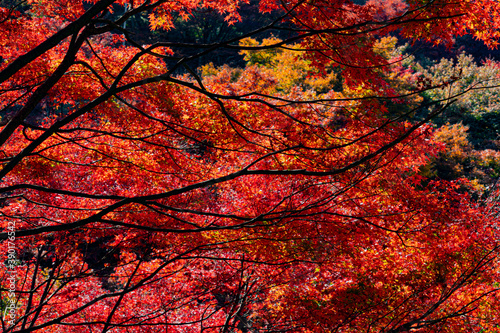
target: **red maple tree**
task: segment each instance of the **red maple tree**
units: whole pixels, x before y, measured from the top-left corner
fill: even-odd
[[[448,106],[444,103],[421,122],[407,122],[406,116],[422,105],[407,107],[402,115],[389,112],[388,103],[406,105],[419,90],[401,90],[392,72],[403,69],[377,49],[380,38],[398,32],[409,39],[451,44],[455,36],[470,33],[491,46],[497,45],[500,3],[492,0],[451,2],[447,1],[285,1],[260,0],[261,13],[275,13],[275,21],[235,38],[201,45],[157,40],[146,46],[134,38],[134,18],[148,19],[151,29],[171,29],[198,10],[216,11],[230,24],[243,19],[237,14],[244,1],[56,0],[28,1],[0,1],[2,126],[1,131],[1,251],[6,269],[0,272],[2,323],[4,332],[108,332],[252,332],[265,331],[318,332],[499,331],[497,201],[476,202],[467,194],[465,181],[448,182],[425,179],[418,171],[444,147],[433,141],[428,121]],[[245,68],[213,67],[197,70],[198,59],[222,49],[269,56],[275,63],[249,63]],[[248,39],[265,33],[281,33],[285,39],[271,38],[260,44]],[[302,72],[295,81],[283,83],[286,70]],[[191,56],[180,55],[179,49],[195,49]],[[420,83],[417,89],[434,89],[432,83]],[[299,80],[302,74],[312,80],[309,86]]]

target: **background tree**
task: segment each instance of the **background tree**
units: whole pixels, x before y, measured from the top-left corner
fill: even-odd
[[[415,67],[418,72],[422,73],[422,77],[436,84],[446,84],[440,89],[427,91],[424,96],[429,100],[441,101],[441,106],[449,96],[453,96],[456,100],[441,117],[436,118],[435,122],[440,125],[447,121],[454,123],[462,122],[469,127],[472,145],[477,148],[482,147],[491,149],[497,146],[496,141],[500,136],[499,121],[499,64],[493,61],[487,61],[480,65],[470,56],[461,54],[455,59],[443,59],[438,63],[428,68],[424,68],[419,65]]]

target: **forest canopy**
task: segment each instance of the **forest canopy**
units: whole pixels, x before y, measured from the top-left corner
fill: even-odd
[[[0,0],[0,305],[2,330],[6,332],[500,332],[499,209],[500,145],[500,63],[469,46],[481,44],[494,55],[500,38],[500,3],[495,0],[361,0],[199,0]]]

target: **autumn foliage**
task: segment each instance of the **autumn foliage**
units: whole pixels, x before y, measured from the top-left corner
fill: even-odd
[[[458,72],[439,81],[421,69],[408,66],[395,36],[451,45],[455,37],[469,33],[494,48],[500,36],[500,5],[496,0],[464,1],[280,1],[260,0],[260,15],[273,15],[273,22],[237,38],[199,45],[155,39],[155,31],[171,30],[200,11],[219,14],[230,25],[246,19],[239,14],[246,1],[49,0],[27,1],[0,1],[0,98],[1,114],[0,253],[5,270],[0,270],[0,302],[2,330],[12,332],[500,332],[498,207],[499,189],[491,184],[478,199],[479,185],[464,178],[459,165],[471,151],[464,126],[448,125],[436,132],[430,121],[448,110],[471,86],[453,84],[462,78]],[[243,58],[245,67],[198,65],[201,58],[227,48]],[[138,20],[148,20],[152,36],[147,44],[134,38]],[[444,158],[458,176],[445,179],[432,170]],[[475,153],[477,163],[497,163],[497,151]],[[195,55],[181,56],[179,49],[196,49]]]

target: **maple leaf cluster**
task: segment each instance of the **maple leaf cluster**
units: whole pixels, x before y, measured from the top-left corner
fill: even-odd
[[[239,11],[248,1],[47,0],[29,1],[0,0],[0,147],[0,253],[5,270],[0,270],[0,322],[4,332],[78,332],[82,331],[157,332],[318,332],[499,331],[499,285],[498,188],[485,200],[477,200],[465,189],[472,186],[464,179],[447,181],[423,173],[431,161],[447,153],[462,156],[465,143],[450,152],[429,122],[445,111],[466,88],[460,88],[438,102],[425,100],[419,94],[442,88],[444,82],[423,81],[422,74],[406,66],[394,35],[450,44],[455,36],[470,34],[495,47],[500,29],[498,1],[289,1],[259,0],[262,15],[274,15],[271,22],[231,39],[195,44],[156,39],[159,30],[172,30],[198,12],[214,12],[230,25],[245,19]],[[243,67],[200,65],[200,58],[227,48],[244,57]],[[150,23],[148,42],[136,39],[135,28],[141,19]],[[421,119],[411,118],[423,108],[430,111]],[[190,56],[180,54],[183,49],[197,50]]]

